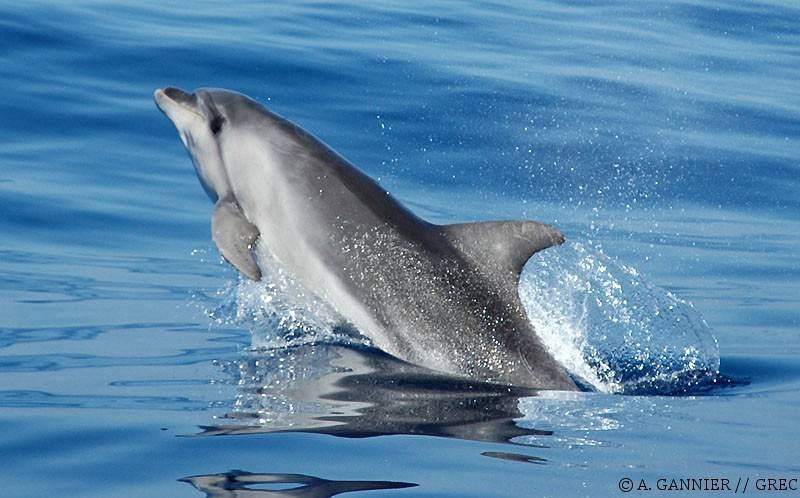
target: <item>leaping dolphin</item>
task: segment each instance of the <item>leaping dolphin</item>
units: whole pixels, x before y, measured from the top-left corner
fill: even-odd
[[[577,390],[573,380],[546,350],[527,319],[518,294],[519,273],[532,254],[565,241],[563,235],[554,227],[534,221],[502,221],[445,225],[432,224],[414,215],[378,184],[307,131],[268,110],[245,95],[221,89],[197,89],[193,94],[173,87],[155,90],[155,104],[174,124],[191,157],[202,186],[215,204],[211,226],[213,239],[224,258],[251,280],[261,280],[261,271],[251,249],[257,241],[305,287],[330,304],[381,349],[401,359],[436,370],[472,377],[478,380],[546,389]]]

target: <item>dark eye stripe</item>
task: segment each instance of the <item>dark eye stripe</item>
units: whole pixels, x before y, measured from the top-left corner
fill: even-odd
[[[224,121],[224,117],[217,115],[211,120],[210,124],[210,128],[212,132],[212,133],[216,135],[221,129]]]

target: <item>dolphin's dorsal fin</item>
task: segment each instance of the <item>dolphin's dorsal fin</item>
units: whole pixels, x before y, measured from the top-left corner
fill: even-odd
[[[216,203],[212,219],[212,237],[219,251],[225,259],[244,275],[253,280],[257,281],[261,280],[261,273],[251,251],[252,245],[259,235],[257,227],[249,222],[244,215],[236,202],[229,199],[221,199]]]
[[[499,221],[446,225],[441,227],[442,234],[462,253],[472,262],[489,271],[506,271],[518,280],[519,275],[528,259],[535,253],[549,247],[563,243],[565,238],[559,230],[547,224],[533,221],[521,220],[523,221]]]

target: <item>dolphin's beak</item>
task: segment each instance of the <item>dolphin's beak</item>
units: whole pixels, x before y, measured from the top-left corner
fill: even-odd
[[[162,103],[166,99],[170,100],[176,103],[189,105],[194,103],[196,99],[195,95],[189,93],[181,89],[173,87],[168,87],[161,89],[156,89],[154,93],[154,98],[157,104]]]
[[[170,109],[182,108],[202,117],[198,110],[197,99],[196,95],[192,94],[178,88],[172,87],[167,87],[162,89],[156,89],[154,92],[154,99],[156,104],[159,109],[172,119],[170,115]]]
[[[189,103],[195,101],[195,96],[186,92],[186,91],[173,87],[167,87],[162,90],[164,94],[172,100],[179,103]]]
[[[154,93],[154,100],[157,106],[161,111],[166,113],[166,109],[169,105],[175,102],[166,94],[165,89],[156,89]]]

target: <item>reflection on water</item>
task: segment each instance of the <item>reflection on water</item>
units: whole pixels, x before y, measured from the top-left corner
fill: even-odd
[[[281,474],[271,473],[259,474],[240,471],[231,471],[226,473],[218,474],[193,476],[180,479],[180,481],[189,483],[197,489],[205,493],[208,498],[325,498],[349,492],[375,490],[397,489],[418,486],[414,483],[383,481],[333,481],[300,474]]]
[[[319,344],[254,353],[253,357],[227,363],[222,366],[236,378],[239,386],[233,408],[216,426],[204,428],[203,435],[240,434],[259,432],[297,431],[322,433],[348,437],[363,437],[392,434],[415,434],[494,442],[506,442],[521,436],[549,436],[551,432],[519,427],[513,420],[523,416],[519,409],[519,398],[538,395],[534,390],[479,382],[450,376],[405,363],[379,351]]]
[[[536,391],[532,389],[485,383],[451,376],[406,363],[377,350],[317,343],[312,345],[251,351],[246,357],[219,364],[237,385],[236,395],[227,412],[213,425],[204,427],[198,436],[214,436],[280,432],[316,433],[355,438],[401,434],[445,437],[465,440],[514,445],[478,451],[482,456],[517,464],[558,467],[572,464],[567,454],[580,447],[588,451],[619,447],[618,435],[624,428],[637,427],[642,417],[670,426],[674,406],[692,402],[690,398],[635,396],[622,396],[593,392]]]
[[[484,456],[504,460],[541,465],[547,462],[546,459],[529,455],[524,455],[516,453],[487,451],[480,453]]]

